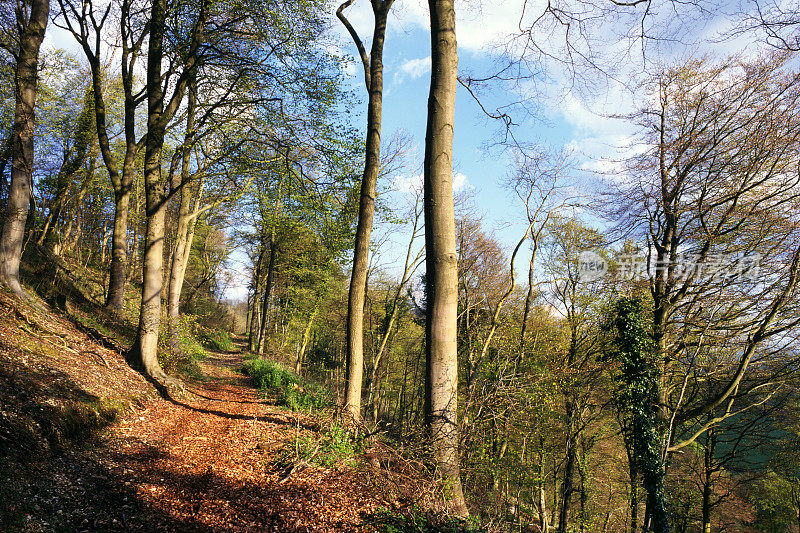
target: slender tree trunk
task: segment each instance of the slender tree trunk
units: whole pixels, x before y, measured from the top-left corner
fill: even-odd
[[[278,218],[282,208],[282,204],[283,182],[288,176],[281,175],[279,179],[268,244],[270,252],[261,311],[261,324],[259,329],[258,344],[258,353],[263,353],[266,342],[266,333],[268,325],[270,299],[274,280],[274,273],[277,250],[277,230]],[[288,152],[287,154],[287,166],[288,164]]]
[[[64,232],[66,241],[63,245],[63,252],[68,253],[77,248],[82,235],[84,226],[83,221],[83,203],[91,185],[96,168],[96,157],[94,156],[90,159],[88,172],[84,175],[75,199],[75,216],[71,218]],[[82,256],[80,248],[78,248],[78,258]],[[55,251],[58,253],[58,246]],[[73,233],[73,227],[75,228]]]
[[[197,102],[196,85],[196,79],[194,76],[189,82],[186,127],[182,157],[178,217],[175,241],[171,256],[170,275],[168,289],[168,301],[167,306],[170,343],[173,354],[180,355],[180,341],[179,322],[180,298],[187,264],[191,249],[196,216],[192,216],[199,206],[203,183],[201,179],[192,198],[192,188],[189,183],[189,169],[191,158],[191,145],[194,135],[196,106]]]
[[[711,533],[711,519],[712,503],[713,481],[713,470],[714,452],[716,437],[713,426],[707,433],[704,454],[704,472],[702,502],[702,527],[703,533]]]
[[[300,374],[305,357],[305,355],[311,336],[312,327],[315,319],[318,313],[319,307],[315,306],[314,310],[308,321],[302,337],[302,341],[294,367],[295,372],[299,375]]]
[[[579,453],[577,462],[579,478],[580,478],[580,501],[581,505],[580,512],[580,531],[585,533],[588,520],[587,512],[588,500],[587,480],[588,478],[586,464],[586,452],[584,446],[586,442],[581,439],[582,453]]]
[[[277,243],[275,228],[274,223],[270,233],[269,242],[269,246],[270,252],[267,270],[264,293],[262,301],[261,316],[261,324],[258,339],[258,352],[263,353],[265,348],[268,324],[270,299],[273,285]]]
[[[702,529],[703,533],[711,533],[711,484],[707,479],[703,486],[702,503]]]
[[[457,84],[457,53],[454,0],[429,0],[431,23],[431,49],[432,65],[425,148],[424,173],[424,199],[426,247],[426,417],[432,441],[434,455],[445,486],[445,495],[452,514],[462,517],[468,516],[460,478],[457,396],[458,382],[457,333],[458,277],[452,185],[452,165],[455,97]]]
[[[374,216],[376,183],[380,170],[380,155],[383,81],[383,66],[382,59],[387,19],[393,0],[372,0],[374,25],[370,55],[367,59],[361,43],[341,12],[353,1],[349,0],[336,13],[350,31],[361,55],[364,64],[366,85],[369,96],[368,102],[365,162],[361,185],[358,221],[355,240],[353,264],[348,297],[348,307],[346,331],[348,352],[347,361],[345,409],[355,421],[361,418],[361,402],[363,378],[363,318],[367,278],[369,246]]]
[[[257,351],[260,330],[259,313],[260,280],[264,254],[265,250],[265,246],[262,242],[254,272],[254,291],[252,299],[252,307],[250,327],[248,341],[248,347],[251,352]]]
[[[533,301],[534,277],[534,270],[535,252],[534,250],[529,261],[528,284],[525,301],[520,334],[519,359],[520,362],[524,361],[525,337],[526,337],[527,325]]]
[[[559,516],[558,533],[565,533],[567,529],[571,504],[572,494],[575,490],[574,483],[576,459],[576,441],[571,422],[567,429],[570,433],[567,440],[566,461],[564,477],[561,489],[561,506]]]
[[[37,244],[42,245],[50,241],[53,233],[57,227],[69,192],[69,186],[73,177],[80,167],[86,161],[86,149],[84,148],[82,155],[70,156],[70,160],[63,165],[57,177],[57,190],[44,226],[38,239]]]
[[[9,135],[3,144],[3,148],[0,152],[0,198],[4,197],[3,191],[8,187],[8,183],[5,177],[5,169],[12,157],[12,135]]]
[[[548,533],[549,529],[546,504],[546,499],[545,484],[543,480],[541,480],[539,488],[539,509],[540,527],[541,533]]]
[[[20,31],[15,70],[15,115],[11,141],[12,151],[12,168],[7,205],[0,241],[0,280],[15,293],[22,295],[22,289],[19,279],[19,272],[25,228],[30,202],[32,186],[34,148],[35,110],[37,91],[39,49],[43,39],[49,16],[49,0],[30,0],[28,13],[28,2],[20,3],[16,10],[16,24]]]
[[[52,240],[52,235],[57,227],[69,193],[70,185],[75,175],[86,161],[93,133],[95,98],[93,94],[96,88],[85,93],[83,104],[74,132],[72,133],[73,147],[65,153],[63,162],[56,178],[56,193],[51,205],[50,210],[44,226],[36,243],[42,245]]]

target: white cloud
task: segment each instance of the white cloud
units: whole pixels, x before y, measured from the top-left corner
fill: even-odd
[[[472,0],[456,0],[457,36],[459,50],[466,50],[472,52],[483,52],[496,40],[519,31],[519,20],[523,7],[526,3],[521,0],[487,0],[477,3]],[[394,4],[390,14],[387,35],[402,35],[416,28],[420,28],[426,31],[430,28],[430,21],[427,0],[403,0]],[[357,31],[368,50],[373,28],[373,16],[368,2],[356,2],[344,12],[348,19]],[[355,50],[350,37],[340,22],[333,16],[334,29],[341,37],[349,50]],[[534,9],[545,2],[536,0],[536,6],[532,7],[529,1],[526,9]]]
[[[423,174],[418,174],[409,176],[403,175],[398,175],[394,177],[391,189],[403,194],[408,194],[422,189],[423,183]]]
[[[417,79],[431,71],[431,55],[422,58],[412,59],[407,59],[402,62],[399,68],[398,72],[396,72],[394,78],[396,82],[402,82],[405,78]]]
[[[472,52],[484,52],[494,41],[519,31],[519,21],[523,8],[526,4],[523,0],[483,0],[479,3],[469,0],[456,0],[455,10],[456,14],[456,29],[458,46],[459,50],[466,50]],[[430,26],[428,6],[426,0],[404,0],[401,5],[393,9],[401,26],[412,25],[428,30]],[[545,4],[537,0],[527,4],[527,8],[533,9],[530,3]]]
[[[453,192],[459,192],[462,190],[467,190],[475,188],[468,180],[467,176],[460,172],[456,172],[453,176]]]

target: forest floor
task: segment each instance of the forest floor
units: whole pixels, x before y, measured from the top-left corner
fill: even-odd
[[[70,320],[33,311],[15,314],[6,294],[0,298],[0,529],[22,531],[361,531],[383,530],[377,523],[388,512],[395,516],[410,510],[413,498],[394,474],[369,461],[358,459],[326,468],[300,461],[295,449],[298,436],[320,432],[320,418],[275,407],[241,374],[242,352],[211,352],[201,364],[205,379],[186,382],[186,392],[178,397],[158,396],[140,375],[129,369],[119,353],[97,344]]]

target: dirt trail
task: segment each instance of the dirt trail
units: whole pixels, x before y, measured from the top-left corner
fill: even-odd
[[[130,494],[127,498],[135,502],[127,516],[120,516],[118,525],[125,529],[191,531],[363,531],[362,518],[391,503],[380,498],[376,479],[365,470],[355,471],[349,467],[328,469],[309,467],[286,477],[292,466],[291,444],[298,433],[316,429],[314,420],[306,415],[285,411],[267,403],[240,372],[243,357],[237,353],[212,353],[202,366],[209,381],[188,383],[183,398],[157,400],[112,428],[108,445],[108,466]]]

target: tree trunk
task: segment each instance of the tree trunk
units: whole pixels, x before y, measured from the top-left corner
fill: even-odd
[[[317,305],[309,318],[308,322],[303,334],[300,349],[299,348],[297,359],[294,366],[295,373],[300,374],[305,357],[305,354],[310,340],[313,323],[318,313],[319,307]]]
[[[274,274],[277,244],[276,239],[274,223],[270,233],[269,244],[270,252],[268,264],[264,295],[263,294],[261,313],[261,322],[258,340],[258,353],[263,353],[265,348],[268,322],[268,316],[271,292],[274,280]]]
[[[711,533],[711,520],[712,502],[714,463],[714,452],[716,440],[716,430],[712,427],[707,433],[704,454],[704,473],[702,499],[702,529],[703,533]]]
[[[126,279],[128,218],[131,193],[130,186],[125,190],[115,193],[115,206],[112,239],[111,262],[109,274],[108,291],[106,299],[106,306],[109,310],[119,313],[124,309],[124,290]]]
[[[270,253],[265,284],[265,289],[262,302],[261,317],[261,324],[259,330],[258,341],[257,345],[258,349],[258,353],[263,353],[266,341],[266,332],[268,325],[270,299],[273,285],[275,264],[277,249],[277,238],[276,233],[277,229],[278,217],[281,211],[282,205],[283,182],[288,176],[281,175],[278,183],[277,192],[273,214],[268,244]],[[287,166],[288,164],[288,152],[287,154]]]
[[[144,171],[145,183],[146,223],[140,315],[136,341],[129,354],[132,364],[142,370],[149,376],[159,381],[169,381],[157,359],[157,348],[161,314],[161,294],[163,282],[163,257],[166,210],[166,193],[161,166],[161,154],[164,140],[165,128],[161,120],[163,109],[163,91],[161,85],[161,63],[165,16],[166,0],[155,0],[152,7],[151,28],[147,75],[148,107],[148,129],[145,147],[145,162]]]
[[[561,489],[561,507],[559,513],[558,533],[564,533],[567,531],[572,495],[575,490],[574,485],[577,440],[573,430],[571,406],[568,406],[568,428],[569,434],[567,440],[566,461],[564,477]]]
[[[629,474],[631,486],[630,501],[630,533],[637,533],[638,529],[638,472],[635,463],[630,459],[629,470]]]
[[[16,22],[20,32],[15,71],[15,115],[11,141],[12,149],[12,166],[7,205],[0,241],[0,280],[15,293],[22,295],[22,289],[19,279],[19,270],[32,187],[34,147],[35,107],[37,94],[38,64],[39,50],[44,36],[49,14],[49,0],[30,0],[30,11],[28,20],[24,19],[27,9],[16,9]]]
[[[544,481],[541,481],[539,488],[539,511],[540,527],[541,533],[548,533],[549,529],[546,505],[546,497],[545,486]]]
[[[455,29],[454,0],[429,0],[431,23],[431,49],[432,65],[425,148],[424,171],[424,200],[426,247],[426,418],[432,440],[434,456],[445,486],[445,496],[451,512],[458,517],[468,516],[460,478],[457,397],[458,381],[457,332],[458,274],[455,240],[455,227],[452,188],[452,165],[455,97],[457,84],[457,49]]]
[[[254,290],[252,300],[252,306],[250,326],[248,340],[248,347],[251,352],[257,351],[260,330],[259,309],[260,280],[265,248],[263,242],[254,269]]]
[[[190,149],[194,134],[197,98],[196,89],[196,78],[194,77],[189,81],[186,129],[182,155],[179,206],[175,241],[171,256],[170,275],[168,289],[168,322],[171,351],[176,355],[180,355],[180,343],[179,320],[180,299],[186,268],[191,250],[196,218],[193,214],[198,209],[203,186],[202,177],[197,187],[193,198],[192,191],[189,182]]]
[[[380,153],[382,109],[383,73],[382,58],[388,14],[393,0],[375,0],[371,2],[373,8],[374,20],[373,39],[369,58],[364,63],[366,84],[369,96],[368,105],[365,162],[361,185],[358,221],[356,232],[352,272],[348,296],[348,307],[346,331],[347,343],[347,361],[345,409],[354,420],[360,420],[363,373],[363,316],[367,277],[369,246],[374,215],[376,184],[380,169]],[[363,48],[355,33],[351,31],[364,60]],[[338,13],[341,20],[346,21],[341,14],[342,10],[347,4],[343,4]]]
[[[161,294],[163,283],[163,256],[167,199],[165,182],[162,176],[161,157],[167,123],[174,110],[165,112],[162,82],[162,64],[167,2],[163,0],[154,0],[151,11],[148,50],[146,87],[148,104],[148,127],[145,145],[145,161],[144,168],[146,211],[146,227],[140,314],[136,339],[128,354],[131,365],[140,369],[148,376],[163,384],[171,384],[172,380],[166,374],[157,360],[157,349],[161,315]],[[177,87],[173,101],[179,101],[185,86],[185,81],[183,87]],[[201,8],[200,21],[195,31],[202,31],[203,8]]]
[[[534,264],[536,251],[533,251],[529,262],[528,283],[521,326],[520,337],[519,355],[518,357],[520,362],[524,361],[525,340],[527,328],[527,325],[533,301],[534,279]]]
[[[112,260],[110,270],[108,295],[106,301],[106,307],[113,312],[122,313],[124,306],[124,289],[128,274],[128,228],[129,210],[133,181],[136,170],[136,161],[141,145],[137,143],[135,130],[137,101],[133,94],[133,74],[131,69],[137,54],[123,42],[122,60],[123,64],[122,77],[125,95],[125,129],[126,149],[124,157],[121,177],[117,178],[116,166],[106,142],[99,141],[102,155],[114,189],[115,204],[114,225],[112,240]],[[95,89],[96,102],[103,105],[95,109],[98,128],[98,140],[102,136],[107,138],[105,131],[105,109],[103,96],[97,97],[98,89]],[[123,9],[123,26],[125,15],[130,8],[128,0],[124,0],[122,5]],[[93,77],[99,81],[94,84],[99,85],[100,70],[93,67]]]

